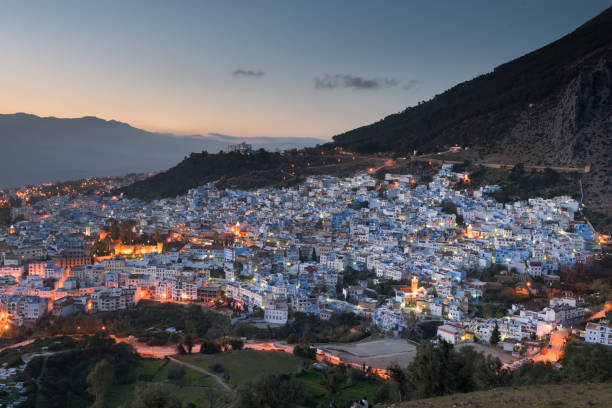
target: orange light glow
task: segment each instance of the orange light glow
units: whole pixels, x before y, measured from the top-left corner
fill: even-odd
[[[470,239],[474,238],[474,234],[471,225],[467,227],[467,229],[463,231],[463,236],[468,238]]]
[[[418,277],[414,276],[412,279],[411,284],[411,289],[413,294],[416,294],[418,291],[418,286],[419,280],[418,282]]]
[[[124,244],[120,242],[113,243],[113,248],[115,255],[143,255],[151,253],[161,253],[163,249],[163,243],[149,244],[151,245],[142,244],[138,244],[132,245]]]

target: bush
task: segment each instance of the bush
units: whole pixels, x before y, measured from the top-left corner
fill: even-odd
[[[297,356],[314,360],[316,357],[316,349],[311,347],[308,345],[296,345],[293,350],[293,354]]]
[[[231,347],[232,350],[240,350],[244,348],[244,341],[238,338],[230,338],[228,341],[228,343]]]
[[[36,357],[31,360],[27,366],[25,371],[29,376],[33,378],[37,378],[40,374],[41,373],[44,362],[44,361],[43,357]]]
[[[388,402],[392,400],[392,392],[393,392],[391,388],[388,384],[385,383],[376,388],[376,389],[373,396],[373,402],[378,404]]]
[[[170,380],[179,380],[183,378],[185,376],[186,372],[184,366],[180,365],[174,365],[169,371],[166,377]]]
[[[223,373],[225,370],[223,364],[219,363],[215,363],[209,366],[213,372],[218,373]]]
[[[256,380],[243,386],[238,392],[238,399],[235,406],[239,408],[257,408],[280,407],[309,406],[315,406],[312,404],[307,404],[308,397],[303,385],[299,382],[288,378],[288,376],[268,376]]]
[[[11,356],[9,360],[7,362],[7,366],[10,368],[16,367],[21,365],[23,362],[22,357],[19,355],[14,355],[16,356]]]
[[[215,354],[221,352],[221,346],[218,342],[211,340],[204,340],[201,346],[200,352],[204,354]]]
[[[182,404],[181,400],[173,396],[170,389],[160,384],[153,384],[146,387],[136,389],[136,391],[134,400],[131,406],[133,408],[149,408],[153,407],[174,408],[181,408]]]

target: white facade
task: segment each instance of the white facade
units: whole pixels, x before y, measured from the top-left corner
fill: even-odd
[[[264,312],[264,319],[266,323],[277,324],[286,324],[288,319],[288,311],[285,307],[284,311],[281,307],[280,309],[274,308],[266,308]]]
[[[612,346],[612,326],[604,321],[599,324],[593,323],[587,323],[586,330],[585,341],[589,343],[594,343],[608,346]]]

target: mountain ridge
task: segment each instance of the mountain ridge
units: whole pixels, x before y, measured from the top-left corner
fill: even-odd
[[[612,149],[612,7],[558,40],[497,67],[492,71],[456,85],[428,101],[388,116],[377,122],[351,130],[333,137],[332,146],[360,152],[391,152],[399,154],[411,153],[415,150],[424,153],[446,151],[451,145],[470,146],[470,157],[479,161],[514,165],[519,163],[545,166],[590,167],[591,171],[583,176],[584,200],[588,209],[607,219],[603,224],[612,224],[612,188],[608,182],[612,161],[610,153]]]
[[[313,138],[272,138],[220,137],[201,135],[189,135],[179,136],[168,133],[151,132],[134,127],[127,123],[115,120],[108,120],[93,116],[74,118],[43,117],[22,112],[11,114],[0,114],[0,188],[15,187],[26,184],[34,184],[94,176],[114,176],[136,172],[162,171],[173,166],[191,153],[205,151],[215,152],[225,149],[227,145],[244,141],[253,144],[254,148],[282,149],[306,146],[326,141]]]

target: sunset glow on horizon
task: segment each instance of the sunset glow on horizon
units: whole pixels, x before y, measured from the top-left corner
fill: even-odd
[[[587,3],[549,1],[517,6],[478,2],[479,14],[470,15],[463,6],[450,1],[435,6],[399,2],[392,7],[345,2],[293,5],[281,2],[225,4],[214,2],[183,2],[180,8],[166,2],[147,1],[86,3],[79,1],[61,3],[4,1],[0,18],[0,34],[4,40],[0,80],[4,96],[0,101],[0,113],[24,112],[42,116],[69,117],[93,116],[121,121],[146,130],[184,135],[216,132],[235,136],[310,137],[327,139],[336,134],[364,125],[427,99],[454,84],[492,70],[496,66],[565,34],[608,5],[601,0]],[[351,19],[345,19],[346,8],[351,8]]]

